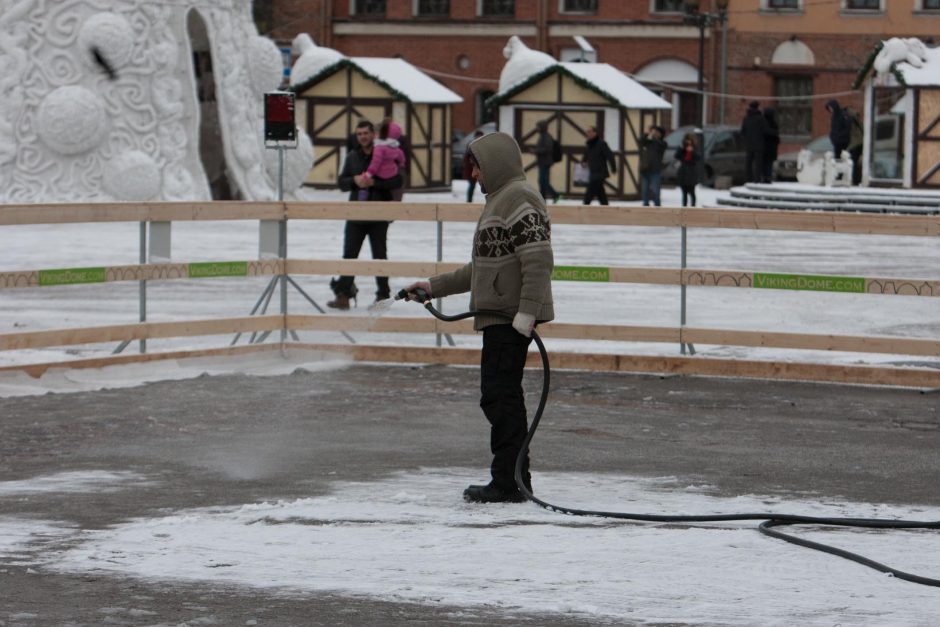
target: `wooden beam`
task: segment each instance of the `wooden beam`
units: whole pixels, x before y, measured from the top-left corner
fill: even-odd
[[[296,260],[292,259],[287,261],[287,274],[334,275],[350,275],[410,277],[428,277],[443,272],[447,272],[462,267],[463,263],[419,262],[376,260],[308,260]]]
[[[0,334],[0,350],[16,350],[54,346],[62,346],[147,339],[198,336],[276,330],[283,328],[284,316],[272,315],[171,322],[151,322],[122,325],[116,325]]]
[[[700,329],[685,327],[681,333],[681,342],[695,344],[744,346],[869,353],[882,353],[903,355],[940,356],[940,341],[936,340],[889,337],[861,336],[842,336],[826,334],[816,334],[729,330],[719,329]]]

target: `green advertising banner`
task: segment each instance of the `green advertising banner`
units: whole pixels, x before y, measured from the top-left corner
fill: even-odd
[[[555,266],[552,276],[552,280],[567,281],[609,282],[609,267],[564,266]]]
[[[103,267],[92,267],[90,268],[74,268],[42,270],[38,271],[39,286],[52,286],[78,284],[106,282],[106,269]]]
[[[753,287],[757,288],[772,289],[801,290],[852,293],[865,293],[865,279],[860,277],[826,276],[818,275],[779,274],[769,273],[753,273]]]
[[[247,276],[248,270],[248,261],[230,261],[228,262],[212,262],[192,263],[188,264],[188,274],[189,278],[209,278],[218,277]]]

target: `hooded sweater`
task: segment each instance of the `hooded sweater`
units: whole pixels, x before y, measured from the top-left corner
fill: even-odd
[[[550,221],[543,197],[527,182],[523,169],[520,149],[514,139],[506,133],[499,132],[486,135],[472,142],[468,148],[479,165],[481,188],[486,196],[486,201],[475,231],[470,263],[457,270],[430,278],[431,295],[439,297],[470,291],[470,310],[495,310],[505,313],[509,318],[484,314],[475,316],[474,329],[479,330],[494,324],[508,324],[517,312],[530,314],[539,322],[547,322],[554,318],[551,284],[553,257],[550,238]]]

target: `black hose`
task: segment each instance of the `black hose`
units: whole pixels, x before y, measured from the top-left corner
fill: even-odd
[[[827,545],[799,538],[774,529],[781,526],[807,524],[811,525],[890,529],[940,529],[940,521],[919,521],[858,518],[819,517],[771,513],[755,513],[700,515],[677,515],[643,514],[576,509],[553,504],[539,499],[526,487],[522,479],[523,461],[528,453],[530,444],[539,425],[547,400],[550,382],[550,370],[547,352],[539,335],[533,330],[532,337],[538,348],[543,366],[543,385],[538,405],[516,460],[515,471],[515,481],[519,490],[531,501],[548,510],[568,515],[600,517],[634,521],[683,523],[752,520],[763,520],[757,529],[764,535],[847,559],[901,579],[918,584],[940,587],[940,579],[924,577],[896,569],[852,552]],[[471,311],[449,316],[434,308],[428,295],[419,290],[417,296],[427,310],[438,319],[449,322],[461,320],[481,314],[498,316],[511,320],[513,316],[500,311],[486,310]],[[410,295],[403,289],[397,298],[404,298]]]

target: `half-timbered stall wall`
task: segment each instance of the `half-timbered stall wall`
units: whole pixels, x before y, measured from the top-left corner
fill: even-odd
[[[907,188],[940,188],[940,48],[930,48],[916,38],[904,39],[895,38],[881,43],[875,48],[856,80],[856,87],[865,84],[865,140],[863,156],[863,183],[875,185],[900,185]]]
[[[563,160],[551,169],[551,185],[562,194],[581,194],[581,189],[574,186],[574,169],[584,153],[586,140],[584,130],[593,125],[610,147],[616,158],[617,168],[606,181],[608,197],[633,200],[639,197],[639,139],[650,124],[660,124],[672,105],[609,64],[599,63],[559,63],[539,52],[530,50],[514,37],[504,50],[508,61],[501,76],[500,91],[488,101],[496,110],[499,130],[513,135],[523,149],[523,164],[530,180],[537,185],[537,167],[534,149],[538,139],[537,121],[545,120],[548,124],[548,133],[562,144]]]
[[[346,57],[336,51],[316,46],[308,36],[302,34],[293,43],[300,56],[292,69],[291,90],[297,93],[297,125],[306,130],[317,146],[316,160],[304,184],[320,188],[335,187],[357,123],[363,119],[371,121],[377,127],[384,117],[390,117],[401,125],[409,158],[406,188],[427,191],[449,188],[451,179],[450,160],[452,125],[452,105],[463,101],[459,96],[402,59],[392,58]]]

